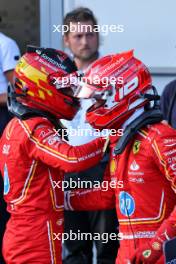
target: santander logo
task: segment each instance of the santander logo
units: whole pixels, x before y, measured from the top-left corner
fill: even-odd
[[[130,168],[132,171],[136,171],[140,168],[138,164],[137,164],[135,160],[131,163]]]

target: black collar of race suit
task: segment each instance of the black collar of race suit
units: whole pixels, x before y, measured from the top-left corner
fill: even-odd
[[[129,141],[131,140],[139,129],[147,125],[157,123],[163,120],[163,116],[162,113],[158,107],[147,110],[138,117],[131,123],[127,126],[122,137],[119,139],[117,145],[115,146],[114,153],[116,155],[122,154]]]
[[[58,132],[63,130],[64,128],[61,123],[55,116],[50,113],[46,111],[42,111],[37,109],[31,108],[28,107],[23,105],[19,102],[16,99],[16,95],[11,92],[9,93],[8,94],[8,98],[7,102],[8,110],[15,116],[21,120],[26,120],[35,117],[43,117],[50,121]],[[59,133],[62,134],[62,132]],[[67,138],[64,139],[67,140]]]

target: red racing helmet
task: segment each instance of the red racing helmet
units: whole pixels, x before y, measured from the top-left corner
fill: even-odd
[[[53,115],[57,118],[61,118],[69,120],[73,119],[73,118],[79,109],[80,105],[79,100],[74,98],[73,95],[75,86],[70,83],[70,76],[76,76],[77,69],[73,61],[63,52],[58,50],[47,48],[41,48],[29,46],[26,53],[21,57],[15,69],[14,74],[14,93],[16,96],[16,100],[24,106],[42,111],[47,112]],[[60,82],[61,78],[64,78],[65,82]]]
[[[146,66],[139,60],[134,57],[132,49],[131,51],[125,52],[118,54],[106,56],[95,61],[86,72],[78,87],[75,95],[79,98],[94,98],[94,103],[87,111],[86,117],[88,122],[95,128],[102,129],[107,129],[120,127],[135,111],[148,103],[149,101],[148,97],[144,96],[146,92],[150,92],[152,83],[150,74]]]

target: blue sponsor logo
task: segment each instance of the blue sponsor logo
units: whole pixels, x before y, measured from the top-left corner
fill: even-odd
[[[135,202],[132,196],[127,192],[122,191],[121,193],[120,191],[119,198],[119,206],[120,210],[123,215],[129,217],[127,216],[131,216],[134,213],[135,209]]]
[[[10,184],[8,172],[7,166],[5,163],[4,170],[4,195],[8,194],[8,193],[10,189]]]

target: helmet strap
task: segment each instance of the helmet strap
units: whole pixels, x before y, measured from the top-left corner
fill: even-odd
[[[119,139],[117,145],[115,146],[114,153],[115,154],[117,155],[122,154],[125,148],[129,142],[135,135],[138,130],[144,126],[151,124],[157,123],[163,120],[163,116],[159,108],[155,108],[155,107],[147,111],[145,111],[131,123],[127,126],[122,137]]]

